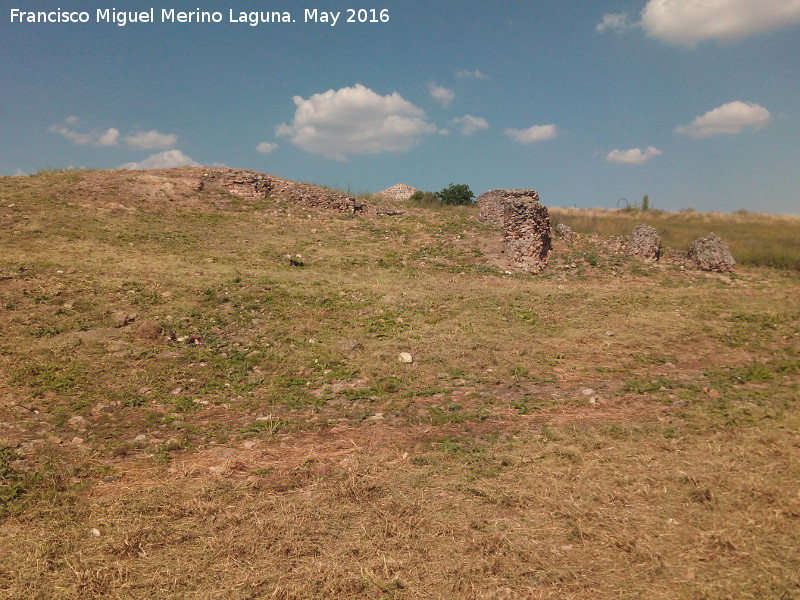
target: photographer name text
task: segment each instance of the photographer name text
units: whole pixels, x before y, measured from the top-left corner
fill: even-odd
[[[35,11],[12,8],[9,15],[10,23],[31,24],[49,23],[74,24],[96,23],[101,24],[111,24],[121,27],[132,25],[160,23],[177,24],[241,24],[253,27],[265,24],[284,24],[289,23],[324,24],[332,27],[342,24],[384,24],[390,21],[389,9],[363,8],[351,8],[339,11],[326,11],[315,8],[304,8],[301,14],[290,11],[243,11],[231,9],[224,11],[180,11],[173,8],[150,9],[138,11],[125,11],[114,8],[104,8],[91,11],[68,11],[59,9],[51,11]]]

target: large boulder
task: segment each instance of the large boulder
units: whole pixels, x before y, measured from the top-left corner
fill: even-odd
[[[726,243],[714,233],[710,233],[708,236],[700,238],[691,243],[688,253],[688,258],[700,269],[705,271],[728,272],[732,272],[736,263]]]
[[[633,230],[629,239],[626,251],[628,255],[637,257],[648,260],[658,260],[661,252],[661,239],[655,228],[644,225],[637,225]]]

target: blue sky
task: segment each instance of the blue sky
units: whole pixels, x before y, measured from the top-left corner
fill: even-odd
[[[508,0],[492,5],[483,1],[293,2],[144,0],[110,3],[106,0],[20,0],[2,3],[0,28],[0,175],[29,174],[43,168],[138,168],[198,164],[245,168],[358,192],[379,190],[399,182],[435,192],[451,183],[467,183],[476,194],[495,188],[535,187],[546,206],[615,206],[621,196],[635,203],[646,193],[655,208],[800,213],[800,0]],[[86,11],[90,23],[11,23],[12,11],[56,11]],[[122,12],[154,9],[155,23],[96,23],[96,10],[113,6]],[[290,11],[295,23],[229,23],[230,11]],[[222,23],[161,23],[161,10],[220,12]],[[386,10],[388,23],[344,23],[349,7]],[[305,9],[342,12],[337,24],[304,22]]]

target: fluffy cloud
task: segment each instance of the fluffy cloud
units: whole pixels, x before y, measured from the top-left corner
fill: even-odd
[[[597,32],[602,33],[607,30],[611,30],[618,34],[634,26],[628,23],[627,18],[627,14],[623,13],[612,13],[604,15],[601,22],[596,27]]]
[[[669,43],[694,47],[699,41],[708,40],[729,41],[772,30],[782,26],[800,23],[800,0],[649,0],[642,12],[642,25],[650,36]]]
[[[451,120],[450,124],[460,129],[461,133],[468,136],[473,134],[480,130],[489,128],[489,124],[484,118],[466,114],[462,117],[457,117]]]
[[[606,157],[606,161],[618,164],[642,164],[663,153],[654,147],[649,146],[643,151],[639,148],[635,148],[627,150],[620,150],[616,149],[611,151]]]
[[[153,130],[146,132],[142,132],[132,135],[126,136],[123,141],[131,147],[144,150],[157,149],[164,149],[172,147],[177,143],[178,136],[174,134],[163,134]]]
[[[296,95],[293,99],[296,109],[292,123],[279,125],[276,130],[277,136],[288,137],[292,143],[309,153],[318,154],[330,159],[345,161],[348,155],[408,151],[425,135],[436,133],[436,126],[427,122],[425,112],[418,107],[402,98],[397,92],[382,96],[360,84],[313,95],[308,100]]]
[[[510,128],[505,130],[505,135],[518,142],[524,144],[529,144],[551,139],[557,137],[558,131],[555,124],[550,124],[546,125],[535,125],[526,129],[518,129]]]
[[[268,154],[272,152],[278,148],[278,144],[266,142],[261,142],[256,146],[256,151],[263,154]]]
[[[110,128],[104,132],[96,129],[86,132],[79,132],[75,128],[83,124],[76,116],[71,116],[64,120],[66,125],[54,125],[49,128],[50,132],[61,135],[77,144],[82,145],[112,146],[118,143],[120,134],[118,130],[114,128]]]
[[[478,68],[473,71],[467,70],[463,70],[456,72],[455,76],[458,78],[471,78],[483,80],[488,80],[490,77],[482,73]]]
[[[734,101],[723,105],[707,112],[703,115],[696,118],[688,125],[683,125],[676,128],[676,132],[695,138],[702,138],[720,134],[738,134],[746,127],[751,127],[756,130],[764,129],[771,119],[769,111],[761,105]]]
[[[169,168],[185,166],[201,166],[201,165],[175,148],[151,156],[138,163],[134,162],[127,163],[120,166],[121,169],[139,170]]]
[[[429,88],[431,96],[445,108],[449,107],[455,98],[455,94],[454,91],[444,87],[436,85],[435,83],[431,82]]]

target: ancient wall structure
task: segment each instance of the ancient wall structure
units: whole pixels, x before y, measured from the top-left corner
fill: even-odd
[[[503,204],[504,249],[507,256],[515,265],[532,274],[538,274],[546,267],[550,251],[552,247],[551,224],[548,208],[538,202],[538,193],[534,195],[512,194],[507,196]]]
[[[493,190],[480,195],[477,199],[477,203],[479,210],[478,218],[481,222],[497,226],[503,226],[504,218],[504,210],[503,205],[506,199],[521,198],[526,198],[533,202],[539,202],[539,195],[535,190],[529,189],[502,189],[500,190]]]

